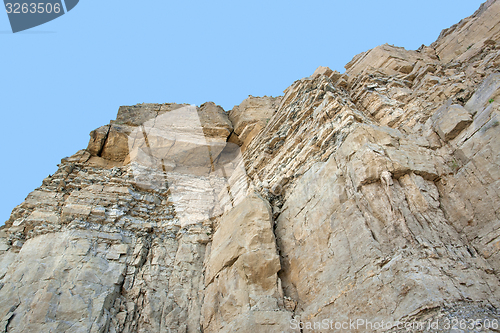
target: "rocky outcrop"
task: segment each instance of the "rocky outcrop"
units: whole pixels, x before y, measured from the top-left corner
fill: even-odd
[[[497,331],[500,318],[500,82],[499,1],[486,1],[475,14],[443,32],[434,44],[411,51],[385,44],[354,57],[343,74],[320,66],[311,76],[294,82],[281,97],[250,97],[228,112],[211,102],[198,106],[183,104],[142,104],[120,107],[116,120],[91,132],[88,148],[62,160],[58,170],[16,207],[0,233],[0,332],[172,332],[391,331],[449,331],[445,324],[466,323],[462,331]]]
[[[486,47],[496,45],[500,38],[500,26],[498,18],[498,13],[500,9],[500,2],[493,0],[488,0],[480,6],[480,8],[471,16],[462,20],[458,23],[447,29],[443,30],[438,39],[430,46],[436,50],[436,54],[443,62],[448,63],[454,61],[465,62],[481,54]],[[498,67],[498,58],[490,62],[489,65]]]
[[[247,146],[253,139],[267,124],[274,114],[281,98],[265,97],[256,97],[250,96],[239,105],[234,107],[229,113],[229,119],[234,125],[234,132],[228,140],[241,146],[241,151],[246,150]]]

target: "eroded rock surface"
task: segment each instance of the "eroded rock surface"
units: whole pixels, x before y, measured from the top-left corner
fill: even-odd
[[[0,232],[0,332],[281,332],[336,331],[308,325],[333,321],[341,323],[359,319],[395,324],[377,329],[349,326],[349,331],[373,331],[408,332],[395,323],[439,322],[441,331],[446,320],[477,320],[491,323],[500,321],[500,40],[500,2],[488,0],[472,16],[443,31],[436,42],[413,51],[384,44],[354,57],[343,74],[321,66],[309,77],[294,82],[281,97],[250,97],[228,112],[211,102],[199,106],[184,104],[142,104],[120,107],[116,120],[91,132],[88,148],[62,160],[57,172],[49,177],[16,208]],[[465,328],[463,332],[498,331],[492,324],[487,328]]]

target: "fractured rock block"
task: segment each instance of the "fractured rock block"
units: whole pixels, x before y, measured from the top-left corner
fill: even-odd
[[[469,112],[460,105],[455,104],[453,105],[446,105],[441,108],[434,114],[432,118],[433,122],[433,128],[443,141],[448,141],[453,139],[472,122],[472,118]]]
[[[238,137],[231,139],[235,142],[241,143],[242,150],[245,150],[246,148],[256,135],[265,127],[276,111],[278,104],[281,100],[280,98],[268,97],[256,97],[250,96],[239,105],[234,107],[229,113],[229,118],[233,124],[234,128],[234,133],[232,134]]]
[[[130,126],[112,124],[103,147],[101,155],[104,159],[120,162],[124,161],[127,156],[129,152],[128,148],[128,138],[130,133],[132,129]]]
[[[204,319],[202,325],[205,331],[229,332],[246,327],[259,327],[259,332],[268,332],[267,327],[272,330],[287,324],[291,314],[283,309],[283,297],[277,273],[281,268],[273,231],[270,207],[263,199],[256,195],[251,195],[245,199],[238,205],[223,215],[220,225],[214,235],[209,259],[206,265],[205,283],[207,292],[202,311]],[[251,320],[243,319],[249,317],[263,320]],[[270,314],[266,319],[260,317]]]
[[[201,125],[203,129],[203,132],[208,141],[211,141],[211,138],[217,139],[218,138],[227,138],[233,130],[233,127],[230,121],[226,112],[219,106],[212,102],[208,102],[203,104],[202,104],[198,110],[198,114]]]
[[[101,153],[109,132],[110,126],[111,125],[105,125],[107,126],[102,126],[94,130],[90,133],[90,138],[87,150],[92,156],[99,156]]]

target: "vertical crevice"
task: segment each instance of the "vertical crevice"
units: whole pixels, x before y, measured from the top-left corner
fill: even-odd
[[[112,125],[110,124],[102,142],[102,145],[100,147],[98,153],[97,151],[97,156],[100,157],[102,156],[102,153],[106,144]]]

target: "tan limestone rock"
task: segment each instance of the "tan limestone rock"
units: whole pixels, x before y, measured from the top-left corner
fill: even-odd
[[[470,114],[466,109],[459,105],[446,105],[439,109],[433,117],[433,121],[434,119],[433,127],[436,131],[443,141],[448,141],[453,139],[464,129],[472,122],[472,118]]]
[[[310,76],[296,81],[279,97],[250,97],[228,113],[211,101],[199,107],[187,104],[142,104],[120,107],[116,120],[92,132],[88,148],[62,159],[57,169],[14,210],[0,233],[0,332],[279,332],[300,331],[299,323],[348,322],[359,317],[372,322],[425,322],[455,318],[460,321],[475,318],[491,322],[500,320],[500,125],[498,65],[500,61],[498,1],[489,0],[472,16],[442,33],[437,42],[412,52],[385,44],[354,57],[344,75],[321,66]],[[387,332],[403,332],[395,326]]]
[[[489,40],[498,41],[500,37],[500,26],[498,23],[498,13],[500,10],[500,2],[493,0],[488,0],[480,6],[480,7],[473,15],[462,20],[458,23],[447,29],[443,30],[437,40],[431,45],[435,50],[441,61],[447,63],[454,60],[465,60],[477,54],[483,48],[489,44],[484,42]]]
[[[283,309],[283,297],[277,273],[281,268],[277,251],[274,234],[272,230],[272,220],[270,208],[260,197],[254,194],[248,197],[230,211],[223,215],[212,241],[210,256],[206,266],[205,282],[207,290],[207,294],[202,310],[204,320],[202,324],[205,332],[228,332],[235,331],[250,332],[252,328],[264,332],[269,332],[286,328],[291,315]]]
[[[234,133],[237,137],[237,141],[241,142],[242,150],[243,152],[251,141],[266,125],[270,120],[274,114],[280,101],[280,98],[266,97],[256,97],[250,96],[239,105],[234,107],[229,113],[229,118],[234,126]]]
[[[410,74],[413,70],[415,65],[418,61],[422,61],[426,63],[432,63],[436,61],[426,54],[415,51],[409,51],[402,48],[386,44],[377,47],[364,53],[358,55],[345,66],[347,72],[351,77],[365,72],[369,70],[379,70],[387,75],[402,74]]]

